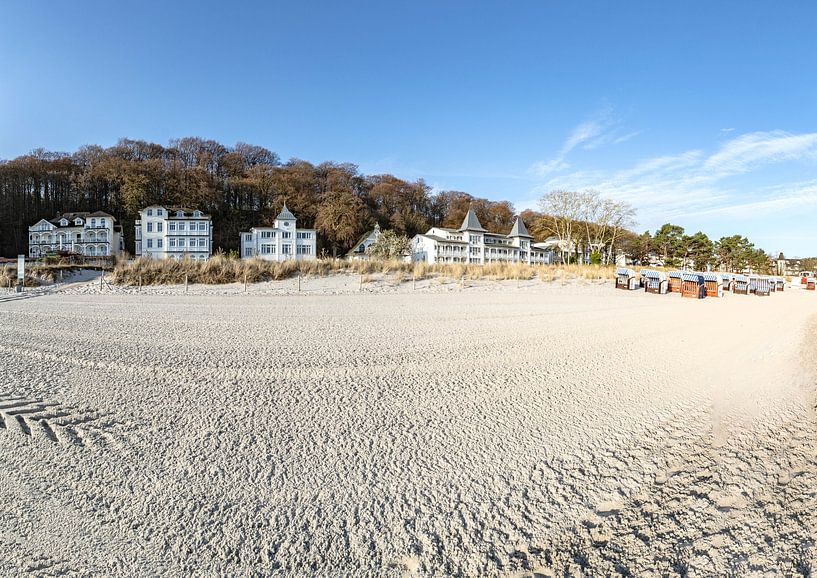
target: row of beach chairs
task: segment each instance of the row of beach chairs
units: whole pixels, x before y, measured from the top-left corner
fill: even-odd
[[[785,281],[782,277],[772,276],[749,276],[737,274],[710,272],[689,272],[673,271],[668,273],[644,268],[638,274],[632,269],[619,267],[616,271],[616,289],[635,290],[643,288],[645,292],[659,294],[680,293],[682,297],[696,298],[715,297],[723,297],[724,293],[730,291],[736,294],[767,296],[771,293],[785,290]],[[817,281],[809,277],[811,291],[817,287]]]

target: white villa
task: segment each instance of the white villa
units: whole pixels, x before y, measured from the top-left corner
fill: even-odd
[[[368,250],[377,240],[381,233],[380,225],[376,223],[374,229],[365,233],[351,249],[347,252],[346,257],[352,260],[367,260],[369,257]]]
[[[153,205],[140,210],[140,219],[135,221],[135,256],[140,257],[150,257],[158,259],[176,259],[189,258],[193,260],[206,260],[212,255],[212,218],[198,210],[158,205]]]
[[[517,217],[508,235],[487,232],[481,225],[473,209],[469,208],[461,227],[457,229],[433,227],[425,234],[418,234],[411,241],[412,260],[432,263],[463,263],[480,264],[498,262],[508,262],[534,264],[549,264],[552,253],[532,245],[532,237],[519,217]]]
[[[121,233],[121,226],[115,224],[116,219],[110,214],[101,211],[65,213],[51,220],[42,219],[29,228],[29,257],[38,257],[57,252],[73,253],[88,256],[111,256],[124,251],[124,240]]]
[[[296,227],[296,218],[284,204],[282,211],[276,218],[272,227],[253,227],[247,232],[240,232],[241,257],[246,259],[256,257],[271,261],[302,260],[312,260],[316,258],[316,231],[312,229],[300,229]]]

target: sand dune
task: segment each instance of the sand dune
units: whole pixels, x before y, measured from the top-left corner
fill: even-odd
[[[616,291],[612,287],[531,283],[482,283],[468,289],[432,284],[414,291],[402,286],[362,292],[329,290],[290,295],[226,289],[97,292],[90,286],[0,303],[0,575],[151,575],[410,576],[805,575],[815,569],[816,502],[814,385],[817,294],[795,290],[765,298],[738,296],[700,301]]]

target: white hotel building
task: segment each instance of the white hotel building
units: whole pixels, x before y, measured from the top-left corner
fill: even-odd
[[[212,253],[212,221],[210,216],[192,209],[154,205],[140,210],[140,219],[135,221],[135,256],[140,257],[149,257],[159,259],[176,259],[189,258],[193,260],[207,260]]]
[[[116,219],[108,213],[99,211],[91,213],[87,212],[64,213],[51,220],[42,219],[29,228],[29,257],[35,258],[55,253],[71,253],[87,256],[109,256],[117,254],[124,250],[121,226],[115,224]]]
[[[433,227],[425,234],[418,234],[411,241],[412,260],[432,263],[460,263],[481,264],[499,262],[508,262],[534,264],[544,264],[550,262],[550,253],[542,248],[533,246],[532,238],[521,219],[517,217],[509,234],[490,233],[482,227],[473,209],[469,209],[460,229]]]
[[[253,227],[247,232],[240,232],[241,257],[247,259],[256,257],[271,261],[302,260],[312,260],[316,258],[316,231],[312,229],[296,229],[296,218],[284,204],[282,211],[276,218],[272,227]]]

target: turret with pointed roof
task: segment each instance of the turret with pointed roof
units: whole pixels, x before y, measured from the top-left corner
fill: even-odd
[[[519,216],[517,216],[511,231],[508,237],[517,237],[534,238],[529,233],[524,223]]]
[[[472,207],[469,207],[467,214],[464,219],[462,225],[459,230],[462,232],[466,231],[487,232],[481,225],[477,217],[475,212]]]
[[[281,211],[277,217],[277,220],[295,220],[296,218],[289,210],[284,201],[283,207]]]

